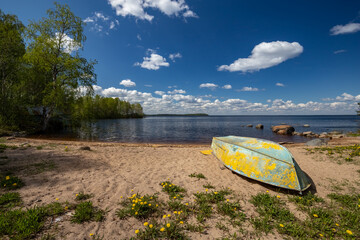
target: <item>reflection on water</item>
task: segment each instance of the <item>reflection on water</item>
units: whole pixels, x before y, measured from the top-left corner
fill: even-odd
[[[296,131],[300,132],[307,131],[312,131],[316,133],[328,132],[336,130],[345,132],[356,131],[360,128],[360,117],[347,115],[345,116],[222,116],[188,117],[148,117],[141,119],[132,119],[100,120],[94,123],[84,123],[81,128],[74,131],[65,131],[44,137],[71,138],[86,140],[109,141],[113,142],[166,143],[210,143],[213,136],[225,136],[230,135],[252,137],[267,139],[278,142],[282,141],[303,142],[308,140],[307,138],[298,136],[283,136],[272,133],[270,126],[285,123],[294,126]],[[260,123],[264,125],[264,130],[255,129],[255,125]],[[245,126],[249,124],[254,124],[253,129]],[[309,124],[311,127],[303,127],[304,124]]]

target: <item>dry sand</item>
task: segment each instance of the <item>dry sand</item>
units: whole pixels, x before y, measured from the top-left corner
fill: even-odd
[[[107,210],[106,219],[102,222],[91,222],[80,225],[70,223],[69,216],[64,216],[49,232],[56,233],[57,239],[90,239],[89,233],[94,233],[108,239],[124,239],[135,235],[134,230],[142,226],[141,222],[133,218],[125,220],[119,220],[114,213],[119,207],[120,197],[130,196],[134,191],[143,194],[153,194],[162,190],[159,183],[168,179],[172,182],[187,189],[187,196],[185,200],[193,200],[192,194],[198,191],[204,191],[203,184],[210,183],[218,189],[225,187],[232,188],[241,200],[245,212],[248,218],[256,214],[253,206],[249,202],[250,197],[258,193],[267,191],[285,198],[288,192],[241,177],[224,168],[214,156],[200,154],[201,150],[210,149],[210,145],[169,145],[131,144],[40,140],[17,138],[7,141],[8,145],[19,145],[26,143],[32,146],[23,149],[7,150],[5,154],[9,157],[10,163],[0,167],[16,169],[16,174],[25,181],[26,186],[18,190],[26,207],[54,202],[56,198],[63,202],[67,201],[74,202],[75,194],[81,192],[93,194],[92,200],[94,205]],[[309,175],[316,187],[311,190],[322,197],[334,191],[346,192],[359,191],[360,173],[360,166],[349,163],[340,164],[323,154],[309,154],[303,144],[284,145],[289,149],[304,172]],[[190,233],[192,239],[213,239],[222,237],[223,232],[215,227],[217,219],[212,219],[206,223],[211,227],[206,230],[206,234]],[[329,142],[330,145],[349,144],[360,143],[360,138],[345,138]],[[243,226],[248,232],[245,238],[254,238],[253,230],[248,220]],[[187,176],[194,172],[202,173],[208,178],[199,180]],[[33,164],[42,162],[45,166],[54,163],[55,169],[40,169]],[[265,239],[272,238],[283,238],[274,234],[261,237]],[[91,151],[78,150],[82,146],[91,146]],[[167,196],[160,192],[160,199],[166,200]],[[40,150],[35,146],[43,146]],[[295,209],[290,205],[290,209]]]

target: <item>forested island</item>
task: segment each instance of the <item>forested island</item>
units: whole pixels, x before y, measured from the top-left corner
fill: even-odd
[[[209,116],[208,114],[204,113],[195,113],[191,114],[147,114],[144,116]]]
[[[131,103],[114,98],[106,98],[99,96],[94,96],[93,86],[97,81],[95,70],[96,60],[83,58],[80,53],[83,48],[86,37],[83,33],[85,23],[81,18],[74,15],[68,6],[55,3],[55,8],[47,10],[47,16],[37,21],[32,21],[26,26],[14,15],[4,13],[0,10],[0,114],[0,130],[13,131],[29,131],[34,132],[47,130],[51,127],[58,127],[65,124],[73,126],[84,120],[88,121],[93,119],[143,117],[143,111],[140,103]]]

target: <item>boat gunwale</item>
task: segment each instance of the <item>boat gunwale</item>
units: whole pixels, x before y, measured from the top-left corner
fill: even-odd
[[[255,152],[261,155],[263,155],[269,157],[278,161],[280,161],[292,166],[296,166],[295,165],[293,162],[291,165],[291,163],[277,158],[261,152],[257,151],[253,149],[238,145],[237,145],[233,143],[226,142],[219,139],[217,138],[219,137],[213,137],[213,139],[215,139],[219,141],[221,141],[227,144],[234,145],[232,146],[237,146],[241,148],[243,148],[247,150]],[[290,152],[285,148],[284,150],[286,150],[290,155],[293,161],[295,161],[295,160]],[[222,149],[218,144],[214,143],[215,144],[220,148]],[[276,144],[280,145],[282,147],[280,144],[273,142]],[[270,142],[272,142],[271,140]]]

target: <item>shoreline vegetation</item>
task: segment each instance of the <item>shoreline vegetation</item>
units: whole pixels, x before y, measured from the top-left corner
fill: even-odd
[[[92,121],[97,119],[132,118],[140,118],[144,116],[142,106],[138,103],[131,103],[114,98],[108,98],[94,95],[93,85],[98,81],[95,71],[96,60],[83,58],[80,53],[83,49],[86,37],[83,33],[85,23],[81,18],[74,15],[68,5],[54,2],[54,8],[48,9],[46,16],[37,21],[32,21],[26,26],[20,21],[16,15],[6,14],[0,10],[0,104],[0,131],[5,134],[13,132],[24,132],[31,133],[52,131],[67,127],[76,127],[83,121]]]
[[[144,114],[144,117],[148,117],[152,116],[150,117],[157,116],[181,116],[179,117],[184,116],[209,116],[208,114],[204,113],[192,113],[190,114]]]

